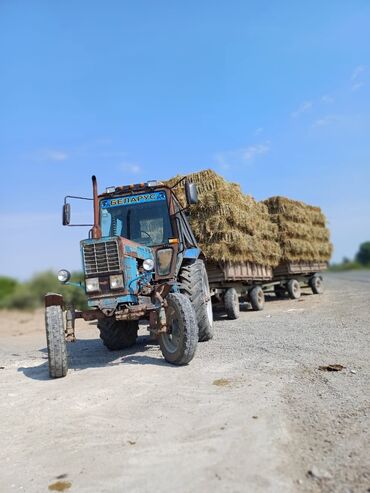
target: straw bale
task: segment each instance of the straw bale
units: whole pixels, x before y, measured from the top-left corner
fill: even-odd
[[[332,245],[330,242],[330,234],[326,224],[326,219],[320,208],[283,197],[276,196],[265,200],[264,203],[268,208],[270,215],[271,221],[278,226],[280,243],[283,261],[328,261],[332,253]]]
[[[274,266],[278,264],[281,252],[278,242],[278,226],[271,221],[268,208],[265,204],[257,202],[254,198],[242,192],[239,184],[228,182],[211,170],[205,170],[200,172],[187,175],[187,179],[197,185],[199,202],[190,208],[190,222],[195,236],[207,258],[214,261],[247,261]],[[185,206],[185,197],[183,183],[173,189],[174,190],[182,206]],[[173,187],[183,176],[179,175],[165,182],[169,186]]]

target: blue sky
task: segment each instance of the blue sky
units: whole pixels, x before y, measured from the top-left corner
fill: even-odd
[[[100,187],[166,177],[210,167],[231,180],[241,183],[243,190],[259,199],[278,194],[300,199],[321,206],[329,218],[335,250],[334,260],[354,255],[360,242],[370,239],[370,4],[367,0],[294,2],[290,1],[175,1],[71,1],[1,0],[0,5],[0,223],[2,242],[0,273],[24,279],[38,271],[50,268],[80,268],[78,240],[86,236],[86,229],[61,227],[61,204],[65,194],[90,195],[90,175],[96,173]]]

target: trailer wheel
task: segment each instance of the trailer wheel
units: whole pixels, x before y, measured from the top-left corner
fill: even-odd
[[[195,313],[199,329],[199,341],[201,342],[210,340],[213,336],[213,314],[211,297],[207,274],[203,260],[197,259],[196,261],[188,265],[183,266],[179,274],[180,286],[180,292],[187,296],[190,300],[194,308]]]
[[[194,309],[188,297],[180,293],[169,293],[166,298],[167,304],[166,313],[167,333],[160,333],[159,340],[160,348],[165,359],[170,363],[176,365],[186,365],[193,359],[197,345],[199,336],[197,323]]]
[[[252,289],[249,293],[249,297],[252,307],[253,311],[258,311],[263,310],[265,301],[265,298],[263,290],[260,286],[256,286],[252,288]]]
[[[309,284],[312,290],[313,294],[321,294],[324,292],[323,279],[321,275],[315,275],[309,279]]]
[[[228,318],[234,320],[239,318],[240,314],[239,296],[235,288],[228,288],[225,293],[224,298],[224,304],[226,313]]]
[[[68,365],[67,346],[65,338],[64,324],[63,311],[61,305],[53,305],[45,308],[45,322],[48,354],[49,374],[51,378],[57,378],[66,377],[68,370]]]
[[[274,290],[276,298],[281,299],[283,299],[284,298],[286,294],[286,290],[283,286],[279,285],[274,285]]]
[[[299,282],[295,279],[290,279],[287,284],[287,288],[288,294],[291,299],[299,299],[301,295],[301,290]]]
[[[133,346],[136,342],[138,327],[138,321],[117,321],[113,316],[98,320],[98,328],[100,332],[100,337],[107,348],[112,351],[124,349]]]

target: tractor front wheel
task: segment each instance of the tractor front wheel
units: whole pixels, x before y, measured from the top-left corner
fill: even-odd
[[[138,329],[138,321],[117,321],[113,316],[98,320],[98,328],[100,332],[100,337],[102,340],[104,345],[111,351],[120,350],[133,346],[136,342]]]
[[[68,370],[68,364],[67,347],[65,337],[64,320],[62,307],[59,305],[53,305],[45,307],[45,322],[48,354],[49,374],[51,378],[57,378],[66,377]]]
[[[196,349],[199,335],[198,332],[198,326],[195,314],[194,309],[188,297],[180,293],[169,293],[166,298],[167,303],[166,312],[166,319],[167,331],[160,334],[159,339],[160,347],[165,360],[175,365],[186,365],[193,359]]]
[[[213,316],[211,295],[208,280],[208,278],[204,263],[201,259],[197,259],[196,261],[188,265],[183,266],[179,274],[180,286],[180,291],[189,298],[193,306],[199,328],[199,341],[201,342],[210,340],[213,336]]]

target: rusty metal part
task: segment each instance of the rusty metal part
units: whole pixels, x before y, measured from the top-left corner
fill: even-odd
[[[158,293],[160,296],[161,302],[164,302],[165,299],[168,294],[175,283],[170,281],[171,282],[168,282],[154,286],[154,297],[156,297],[156,293]]]
[[[99,310],[88,310],[86,311],[75,311],[74,315],[76,319],[77,318],[81,318],[85,320],[86,321],[91,321],[103,318],[105,318],[105,315]]]
[[[115,316],[116,320],[138,320],[145,317],[148,313],[148,312],[156,310],[156,306],[152,304],[146,305],[136,305],[124,308],[115,312]]]
[[[73,306],[69,306],[66,312],[65,338],[67,342],[74,342],[76,341],[75,332],[75,311]]]
[[[99,204],[97,188],[97,181],[95,175],[92,176],[93,193],[93,197],[94,219],[94,224],[92,230],[92,238],[95,239],[100,239],[101,237],[101,230],[99,222]]]
[[[164,289],[159,290],[159,289],[154,293],[153,297],[157,301],[159,305],[159,309],[157,309],[157,323],[155,329],[153,329],[153,332],[157,334],[164,333],[168,332],[167,331],[167,322],[165,309],[166,303],[162,297],[161,293],[159,292],[161,291],[165,291],[165,289]]]
[[[149,329],[151,332],[155,332],[157,328],[157,312],[155,311],[153,311],[149,313]]]
[[[47,293],[45,296],[45,307],[48,307],[57,305],[63,307],[64,305],[63,296],[59,294],[55,293]]]

